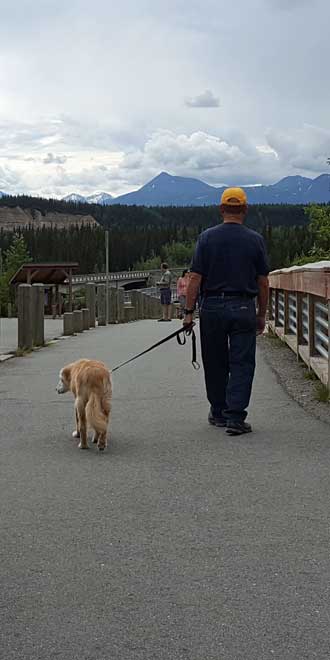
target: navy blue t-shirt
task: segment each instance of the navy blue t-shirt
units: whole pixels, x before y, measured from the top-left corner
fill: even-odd
[[[254,296],[258,294],[257,276],[266,276],[269,272],[265,243],[261,235],[243,225],[232,223],[224,223],[215,227],[208,229],[201,234],[198,240],[191,268],[192,272],[202,275],[202,293],[215,291],[242,293]]]

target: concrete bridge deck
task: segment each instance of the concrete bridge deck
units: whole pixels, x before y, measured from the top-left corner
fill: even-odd
[[[9,361],[0,367],[1,413],[1,590],[0,656],[9,660],[216,660],[329,659],[330,642],[329,534],[330,468],[330,428],[309,415],[287,396],[260,355],[250,418],[255,430],[250,436],[234,439],[207,424],[202,372],[195,373],[190,365],[190,349],[168,344],[115,374],[111,443],[106,453],[80,452],[71,438],[74,406],[69,395],[59,397],[55,391],[58,371],[63,364],[81,357],[97,357],[112,366],[174,329],[176,322],[165,326],[151,320],[93,330],[24,358]]]

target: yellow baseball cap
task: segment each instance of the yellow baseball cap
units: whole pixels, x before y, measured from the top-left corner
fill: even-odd
[[[236,187],[232,187],[226,189],[223,193],[221,199],[221,204],[235,206],[242,206],[247,205],[247,197],[245,192],[242,188]]]

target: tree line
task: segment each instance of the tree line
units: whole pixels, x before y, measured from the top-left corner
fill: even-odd
[[[102,227],[124,226],[177,225],[208,227],[219,222],[219,207],[215,205],[197,207],[159,206],[155,207],[115,205],[104,206],[97,204],[79,203],[54,199],[48,199],[21,195],[17,196],[5,196],[0,199],[0,206],[13,208],[18,207],[38,210],[43,216],[48,212],[69,213],[74,215],[91,214]],[[306,220],[303,206],[286,204],[274,205],[260,205],[249,206],[249,224],[255,228],[270,224],[274,226],[298,226],[306,224]]]
[[[197,237],[202,230],[219,222],[219,211],[217,207],[186,208],[170,207],[165,208],[121,207],[122,220],[96,227],[88,226],[71,226],[66,229],[43,227],[36,228],[32,226],[18,228],[16,234],[8,231],[0,230],[0,254],[5,262],[6,255],[16,237],[22,238],[32,262],[53,262],[74,261],[79,263],[79,270],[83,273],[105,271],[105,238],[104,229],[109,227],[110,239],[110,270],[115,271],[142,268],[158,267],[161,261],[168,261],[172,267],[189,265]],[[266,241],[272,269],[283,267],[319,255],[323,258],[330,252],[330,206],[317,205],[308,207],[277,205],[279,206],[250,207],[247,220],[247,224],[261,233]],[[164,213],[163,221],[159,222],[159,216]],[[158,220],[154,221],[152,214],[156,214]]]

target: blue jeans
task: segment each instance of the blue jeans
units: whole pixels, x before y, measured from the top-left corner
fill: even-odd
[[[207,394],[212,413],[216,418],[221,416],[233,421],[243,421],[247,415],[247,409],[250,399],[255,368],[256,338],[256,314],[255,303],[253,299],[237,298],[222,298],[218,295],[203,299],[200,312],[200,329],[202,354]]]

